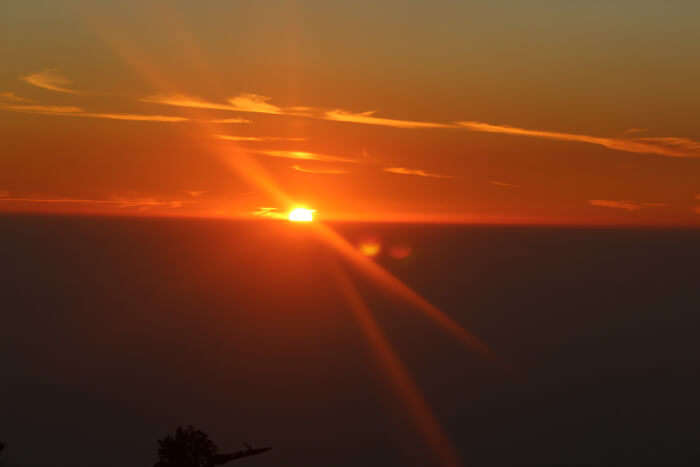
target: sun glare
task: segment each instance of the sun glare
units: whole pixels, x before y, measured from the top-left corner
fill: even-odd
[[[296,208],[291,210],[289,214],[289,220],[293,222],[311,222],[313,219],[313,213],[316,211],[314,210],[303,208]]]

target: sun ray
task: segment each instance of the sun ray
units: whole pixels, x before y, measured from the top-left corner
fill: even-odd
[[[406,406],[418,429],[430,447],[439,458],[442,466],[449,467],[456,467],[461,465],[456,450],[445,432],[407,369],[380,328],[376,320],[346,273],[340,267],[336,266],[336,277],[338,284],[346,299],[351,310],[357,319],[367,339],[378,359],[380,367],[386,372],[395,391]]]
[[[315,229],[319,236],[341,253],[350,263],[377,283],[384,286],[389,290],[415,306],[435,322],[472,350],[491,360],[498,360],[485,343],[477,337],[470,333],[443,312],[429,302],[389,272],[360,252],[351,244],[327,225],[317,223]],[[503,362],[499,361],[500,365],[506,366]]]

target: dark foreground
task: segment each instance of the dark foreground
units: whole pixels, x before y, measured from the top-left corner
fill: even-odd
[[[343,261],[304,226],[274,223],[0,216],[0,439],[7,444],[6,464],[33,466],[149,466],[155,461],[156,440],[178,425],[194,424],[206,430],[222,446],[239,447],[242,440],[275,447],[264,456],[239,461],[251,466],[375,466],[434,465],[434,459],[397,397],[333,278],[335,264]],[[347,224],[334,226],[352,243],[376,237],[387,252],[391,245],[410,246],[411,255],[399,260],[382,253],[376,260],[485,341],[517,370],[517,376],[509,375],[464,348],[417,311],[353,272],[352,276],[467,465],[700,463],[700,231],[561,229]]]

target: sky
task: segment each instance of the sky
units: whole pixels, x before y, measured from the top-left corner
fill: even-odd
[[[0,8],[0,212],[72,213],[146,216],[265,217],[301,205],[316,209],[319,218],[333,220],[604,225],[700,226],[700,27],[700,4],[694,1],[564,2],[431,2],[221,1],[115,2],[7,0]]]

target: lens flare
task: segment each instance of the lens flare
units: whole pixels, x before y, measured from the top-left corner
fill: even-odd
[[[381,251],[381,244],[375,238],[370,240],[366,240],[362,242],[358,245],[360,252],[366,256],[373,257],[378,255]]]

